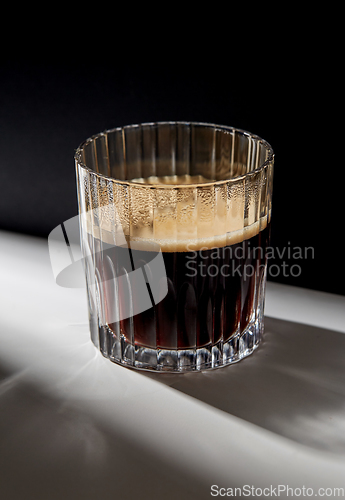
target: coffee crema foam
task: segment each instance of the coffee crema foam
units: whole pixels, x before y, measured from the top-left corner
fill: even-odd
[[[178,185],[201,184],[217,182],[213,179],[208,179],[201,175],[193,175],[185,174],[181,175],[162,176],[158,177],[156,176],[152,176],[145,178],[141,178],[131,179],[131,182],[142,183],[140,184],[157,185],[164,185],[169,186]]]
[[[141,228],[136,226],[132,234],[125,234],[120,224],[114,224],[113,206],[109,205],[100,207],[84,214],[87,233],[109,245],[128,247],[140,250],[170,252],[183,252],[205,250],[238,244],[253,237],[266,228],[270,218],[270,212],[253,223],[248,225],[248,221],[244,220],[244,227],[224,233],[224,220],[220,224],[215,217],[205,235],[205,229],[204,224],[202,230],[203,236],[187,238],[188,228],[184,223],[182,231],[174,218],[167,218],[162,221],[159,213],[153,221],[153,229],[145,227]],[[146,178],[131,179],[131,182],[153,185],[163,185],[170,186],[175,185],[202,184],[215,182],[200,175],[187,175],[158,177],[154,176]],[[193,220],[190,224],[191,228],[198,233],[198,221]],[[98,224],[93,223],[92,212],[97,212]],[[152,237],[147,234],[153,232],[156,225],[158,237]]]
[[[240,243],[255,236],[267,227],[268,218],[266,215],[254,223],[239,230],[226,233],[222,235],[213,235],[208,237],[184,239],[174,238],[169,238],[169,231],[166,238],[142,238],[139,236],[130,236],[123,233],[122,228],[116,227],[111,231],[105,227],[87,224],[87,232],[94,237],[109,245],[113,245],[134,248],[140,250],[170,252],[179,252],[196,251],[223,247]],[[160,226],[160,236],[163,230]]]

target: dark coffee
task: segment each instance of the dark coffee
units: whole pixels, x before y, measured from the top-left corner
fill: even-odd
[[[184,251],[174,251],[173,243],[161,253],[165,269],[164,275],[155,275],[155,268],[152,264],[159,253],[155,251],[137,248],[129,242],[125,247],[113,246],[102,251],[102,241],[90,235],[90,247],[94,249],[96,272],[99,290],[103,304],[103,321],[117,338],[122,337],[128,343],[141,347],[168,349],[190,349],[213,345],[221,341],[225,342],[238,332],[244,331],[249,323],[256,322],[257,302],[263,287],[266,263],[266,247],[268,243],[269,225],[260,222],[244,233],[243,240],[229,239],[235,243],[223,246],[197,247],[191,240]],[[146,304],[143,311],[135,314],[136,310],[143,309],[142,302]],[[145,279],[146,289],[141,285]],[[135,272],[140,269],[142,273]]]

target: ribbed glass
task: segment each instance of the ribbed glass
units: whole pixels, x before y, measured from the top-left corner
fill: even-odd
[[[268,243],[271,214],[274,153],[269,144],[253,134],[229,127],[200,123],[178,122],[162,122],[120,127],[91,137],[78,148],[75,156],[76,164],[82,247],[84,254],[92,340],[105,356],[115,362],[140,369],[178,372],[216,368],[239,360],[251,353],[259,345],[263,330],[263,314],[266,274],[266,247]]]

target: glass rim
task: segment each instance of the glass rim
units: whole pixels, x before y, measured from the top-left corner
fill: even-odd
[[[275,155],[272,147],[268,142],[257,135],[245,130],[235,127],[205,122],[191,121],[158,121],[154,122],[146,122],[115,127],[95,134],[91,136],[82,142],[75,151],[74,158],[77,164],[92,174],[104,179],[128,186],[133,186],[151,189],[172,189],[176,188],[181,189],[186,189],[219,185],[226,184],[230,182],[236,182],[257,174],[273,162]],[[262,145],[268,151],[268,156],[266,160],[254,170],[240,175],[225,179],[200,183],[198,182],[187,184],[152,183],[148,184],[131,180],[122,180],[100,173],[89,167],[81,160],[83,148],[93,141],[107,134],[118,131],[124,131],[127,129],[133,129],[145,126],[153,126],[158,127],[164,125],[175,125],[200,126],[211,129],[217,130],[228,133],[238,133],[256,141]]]

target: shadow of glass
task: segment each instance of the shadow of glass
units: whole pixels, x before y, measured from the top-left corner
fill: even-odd
[[[345,455],[345,335],[338,332],[307,325],[266,317],[264,343],[253,355],[236,364],[209,372],[169,375],[145,373],[145,375],[155,379],[214,407],[304,445],[320,450]]]

